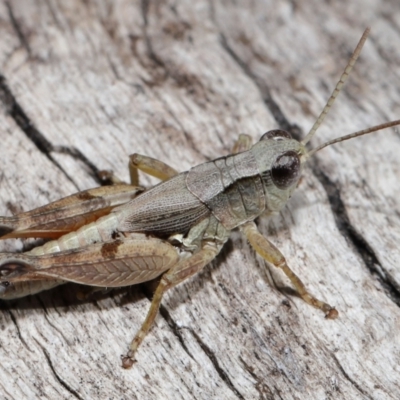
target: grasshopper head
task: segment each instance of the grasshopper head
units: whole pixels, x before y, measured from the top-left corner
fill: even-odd
[[[301,174],[303,159],[306,152],[305,148],[302,143],[292,138],[288,132],[279,129],[269,131],[262,135],[259,142],[254,145],[252,149],[253,156],[255,157],[263,181],[267,207],[269,212],[278,212],[283,208],[291,196],[300,178]]]
[[[267,207],[269,212],[278,212],[283,208],[291,196],[300,178],[302,167],[315,153],[324,148],[333,144],[387,128],[400,125],[400,120],[395,120],[355,132],[326,142],[310,150],[306,150],[306,145],[310,138],[315,132],[309,134],[300,142],[292,138],[290,134],[283,130],[272,130],[267,132],[261,137],[259,142],[255,144],[251,150],[256,160],[263,181]]]

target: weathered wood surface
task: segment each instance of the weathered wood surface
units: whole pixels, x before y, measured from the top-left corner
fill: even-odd
[[[0,141],[0,215],[30,209],[79,190],[96,186],[95,169],[112,169],[127,181],[127,156],[135,151],[158,158],[181,170],[228,153],[239,133],[246,132],[256,139],[265,131],[279,126],[303,134],[311,127],[366,25],[373,31],[344,92],[340,96],[314,144],[342,134],[400,117],[400,13],[397,1],[352,1],[348,5],[316,1],[188,1],[184,2],[116,1],[27,1],[0,2]],[[69,286],[2,306],[0,325],[0,399],[104,399],[398,399],[400,395],[400,264],[400,184],[400,136],[392,130],[341,144],[318,154],[308,167],[300,186],[286,210],[273,220],[260,222],[261,230],[277,244],[311,291],[336,306],[341,318],[331,322],[298,299],[285,296],[269,285],[264,265],[236,233],[221,256],[195,278],[171,291],[164,300],[162,314],[137,354],[138,362],[131,371],[122,370],[119,358],[143,320],[150,302],[142,286],[81,302],[74,299],[75,287]],[[8,241],[0,245],[3,251],[20,250],[23,243]]]

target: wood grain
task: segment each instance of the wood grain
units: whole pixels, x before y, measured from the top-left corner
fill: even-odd
[[[372,32],[350,79],[312,144],[400,117],[400,11],[396,1],[343,2],[259,1],[87,1],[19,0],[0,3],[0,216],[30,209],[74,192],[98,185],[96,171],[109,168],[128,181],[127,155],[136,152],[158,158],[180,171],[228,153],[239,133],[246,132],[256,140],[265,131],[279,127],[303,137],[317,117],[365,27],[371,26]],[[5,399],[347,399],[398,399],[400,395],[400,310],[400,184],[400,138],[398,130],[389,130],[324,149],[309,163],[300,186],[285,211],[271,220],[258,222],[263,232],[277,245],[311,292],[337,307],[340,319],[329,321],[298,299],[281,293],[268,284],[269,272],[236,232],[221,255],[199,275],[171,291],[164,299],[161,314],[137,355],[138,362],[127,372],[120,367],[120,358],[149,308],[149,290],[142,286],[98,296],[83,302],[74,299],[77,289],[73,285],[3,305],[0,317],[0,398]],[[30,243],[7,241],[1,244],[1,251],[18,251]],[[146,186],[156,181],[143,177]]]

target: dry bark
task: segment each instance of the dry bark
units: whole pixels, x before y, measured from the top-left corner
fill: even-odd
[[[228,153],[239,133],[246,132],[256,140],[266,130],[281,127],[301,137],[312,126],[365,27],[371,24],[372,32],[353,75],[313,143],[399,117],[400,12],[396,1],[349,2],[253,1],[68,1],[2,1],[0,5],[0,139],[0,215],[30,209],[82,189],[98,185],[97,170],[111,169],[128,181],[127,155],[136,152],[159,158],[180,171]],[[398,131],[387,131],[325,149],[309,163],[300,186],[286,209],[277,217],[259,223],[262,232],[277,244],[311,292],[335,305],[341,314],[338,320],[326,321],[318,311],[271,288],[265,266],[238,234],[234,234],[222,254],[199,275],[168,293],[155,326],[136,355],[138,361],[130,371],[121,369],[119,357],[142,322],[149,304],[149,292],[141,286],[79,302],[73,297],[77,287],[68,286],[2,306],[0,346],[0,398],[5,399],[105,398],[112,399],[394,399],[400,398],[399,286],[400,144]],[[8,241],[1,244],[1,251],[19,251],[24,243]],[[144,176],[145,185],[155,183]]]

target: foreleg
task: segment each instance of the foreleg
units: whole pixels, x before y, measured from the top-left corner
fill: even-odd
[[[284,257],[280,251],[259,232],[254,222],[248,222],[241,227],[249,242],[256,252],[269,263],[282,270],[289,279],[296,289],[300,297],[307,303],[314,307],[322,310],[325,314],[326,318],[334,319],[339,315],[335,308],[324,302],[319,300],[309,293],[302,282],[292,270],[288,266]]]

